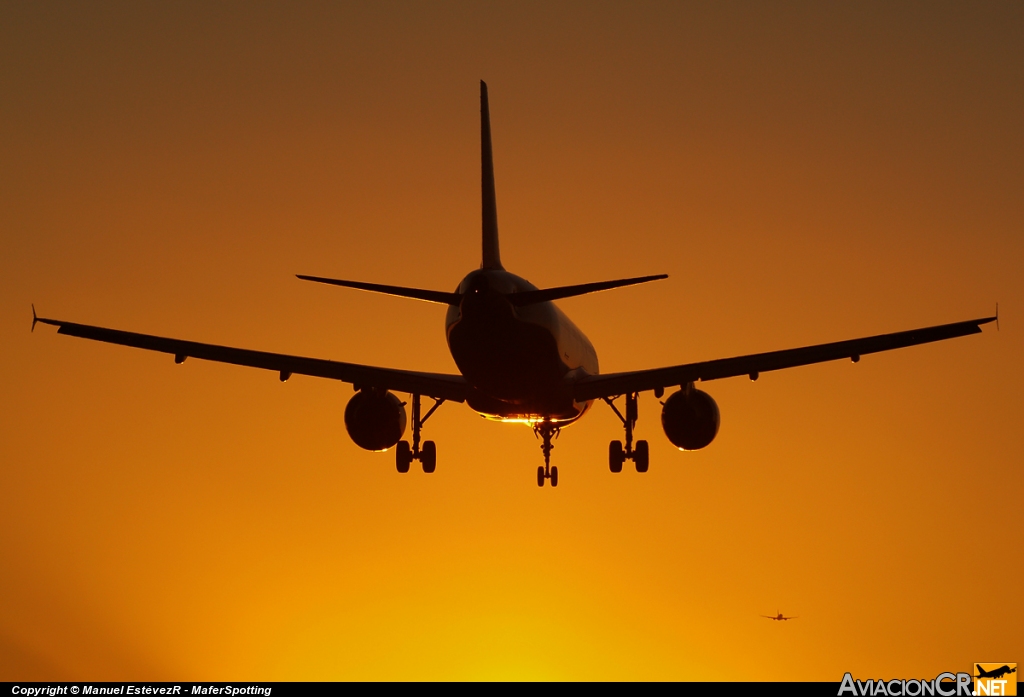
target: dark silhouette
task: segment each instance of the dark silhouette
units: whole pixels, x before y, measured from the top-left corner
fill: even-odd
[[[991,671],[986,671],[978,666],[978,675],[974,676],[980,678],[990,678],[997,679],[1007,674],[1016,672],[1016,668],[1011,668],[1007,665],[1005,665]]]
[[[694,383],[744,375],[754,380],[763,372],[840,359],[859,361],[863,355],[978,333],[993,317],[813,346],[630,372],[599,374],[596,350],[584,334],[553,304],[554,300],[667,278],[665,274],[541,289],[504,269],[500,256],[487,84],[481,82],[482,251],[480,268],[466,275],[453,293],[304,275],[300,279],[438,303],[447,306],[445,327],[449,349],[460,373],[456,375],[400,370],[201,343],[37,317],[33,307],[33,329],[37,322],[56,326],[61,334],[170,354],[179,365],[189,357],[276,371],[283,383],[296,374],[332,379],[353,384],[357,391],[345,411],[346,428],[356,444],[375,452],[396,447],[396,468],[407,473],[413,460],[420,461],[424,473],[436,470],[436,446],[431,440],[421,444],[421,430],[434,411],[445,401],[464,402],[481,415],[497,420],[529,423],[540,440],[545,464],[537,469],[538,485],[558,483],[558,468],[549,466],[553,440],[563,427],[582,417],[597,399],[607,403],[623,423],[626,443],[616,440],[609,444],[609,468],[620,473],[625,460],[632,460],[638,473],[649,470],[649,446],[644,439],[633,443],[633,432],[638,419],[638,393],[651,390],[659,400],[667,389],[681,388],[666,400],[660,419],[668,439],[682,450],[698,450],[710,444],[719,430],[719,409],[710,395],[694,387]],[[406,407],[392,392],[411,394],[412,418],[407,420]],[[421,414],[421,397],[435,400],[425,414]],[[412,427],[411,443],[401,439],[409,420]],[[620,397],[625,397],[625,415],[614,403]]]
[[[761,616],[771,620],[778,621],[784,621],[798,618],[796,616],[786,617],[780,612],[775,616],[767,616],[763,615]]]

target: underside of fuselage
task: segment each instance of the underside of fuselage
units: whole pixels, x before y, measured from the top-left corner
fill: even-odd
[[[535,291],[536,287],[521,278],[503,270],[489,269],[471,272],[458,287],[462,300],[458,306],[450,306],[446,320],[446,331],[449,348],[460,371],[474,388],[467,400],[469,406],[486,418],[533,423],[544,421],[565,425],[579,418],[590,406],[589,402],[577,403],[572,398],[571,379],[598,372],[596,352],[580,330],[550,301],[516,307],[507,297],[518,292]]]

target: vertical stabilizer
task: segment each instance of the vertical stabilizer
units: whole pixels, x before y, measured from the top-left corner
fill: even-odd
[[[500,258],[492,148],[487,88],[485,81],[481,81],[481,145],[482,167],[482,260],[481,269],[503,269]]]

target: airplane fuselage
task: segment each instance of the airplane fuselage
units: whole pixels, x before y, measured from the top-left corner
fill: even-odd
[[[451,354],[460,371],[474,388],[466,402],[478,413],[497,420],[537,422],[545,419],[563,426],[581,417],[590,406],[590,402],[575,402],[572,396],[572,382],[579,377],[598,374],[598,360],[593,345],[572,321],[551,302],[540,302],[517,307],[507,298],[519,292],[536,291],[536,287],[521,277],[500,269],[481,269],[466,275],[456,290],[464,297],[458,306],[450,306],[446,318],[446,335]]]

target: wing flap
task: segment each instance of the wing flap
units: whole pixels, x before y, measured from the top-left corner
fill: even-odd
[[[462,376],[390,369],[314,358],[310,358],[175,339],[37,317],[37,322],[56,326],[60,334],[170,354],[179,362],[187,358],[191,358],[264,369],[286,374],[306,375],[348,382],[360,387],[370,387],[428,396],[458,402],[464,402],[470,386]]]
[[[574,397],[578,402],[636,392],[671,387],[697,381],[705,381],[744,375],[755,376],[759,373],[834,360],[849,359],[857,360],[864,355],[980,333],[982,325],[996,320],[995,316],[980,319],[863,338],[805,347],[647,370],[590,376],[582,379],[574,384]]]

